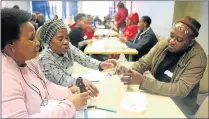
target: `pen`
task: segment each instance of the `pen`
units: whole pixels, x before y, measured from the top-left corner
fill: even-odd
[[[96,107],[95,108],[95,109],[102,110],[115,113],[117,112],[114,110],[104,108]]]
[[[90,106],[86,107],[89,109],[90,108],[94,108],[100,110],[111,112],[116,113],[116,111],[114,110],[103,108],[102,108],[95,106]]]
[[[89,81],[92,82],[101,82],[99,80],[97,81]]]

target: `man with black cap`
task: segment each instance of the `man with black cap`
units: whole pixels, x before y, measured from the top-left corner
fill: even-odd
[[[207,62],[207,58],[205,53],[203,49],[195,40],[198,35],[201,24],[193,18],[189,16],[185,16],[175,23],[170,33],[170,37],[167,42],[167,40],[158,42],[149,52],[149,53],[140,59],[132,65],[132,69],[124,68],[126,67],[121,67],[117,70],[118,74],[124,74],[121,79],[123,83],[128,85],[132,84],[141,85],[138,87],[152,93],[171,97],[183,112],[186,116],[193,115],[192,111],[196,108],[196,101],[199,89],[200,84],[199,83],[202,77],[206,67]],[[154,79],[143,75],[142,74],[149,69],[154,77]]]

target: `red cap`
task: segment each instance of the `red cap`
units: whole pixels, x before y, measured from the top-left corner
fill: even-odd
[[[139,21],[139,17],[138,13],[135,12],[131,14],[127,17],[135,24],[137,24]]]

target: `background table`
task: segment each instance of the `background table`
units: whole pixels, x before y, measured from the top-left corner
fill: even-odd
[[[129,56],[129,61],[133,60],[131,55],[137,55],[138,53],[139,52],[135,49],[129,48],[126,44],[121,42],[117,37],[108,37],[110,38],[105,37],[107,38],[95,39],[92,44],[89,45],[85,48],[84,53],[92,55],[93,54],[109,54],[107,55],[112,54],[128,54]]]

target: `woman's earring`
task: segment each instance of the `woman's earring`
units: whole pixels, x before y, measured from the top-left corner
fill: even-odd
[[[12,50],[11,48],[12,52],[15,52],[15,49],[12,48]]]

